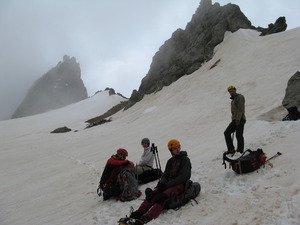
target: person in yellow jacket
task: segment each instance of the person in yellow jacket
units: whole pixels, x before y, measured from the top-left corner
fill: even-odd
[[[242,153],[244,152],[244,139],[243,134],[244,130],[244,126],[246,122],[245,111],[245,99],[243,95],[236,92],[236,87],[232,85],[230,85],[227,89],[231,97],[229,98],[233,101],[231,101],[231,114],[232,114],[230,123],[224,132],[225,139],[227,147],[227,152],[224,153],[229,154],[234,154],[236,151]],[[237,149],[235,149],[233,142],[233,138],[231,138],[231,134],[233,133],[236,132],[237,144]]]

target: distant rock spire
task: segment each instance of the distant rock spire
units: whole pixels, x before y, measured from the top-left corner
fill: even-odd
[[[30,89],[22,102],[13,115],[12,118],[16,118],[21,117],[28,116],[49,111],[55,109],[80,101],[88,97],[87,91],[81,78],[81,71],[79,63],[77,63],[75,57],[70,58],[68,55],[63,56],[63,61],[58,63],[57,66],[51,69],[39,79],[38,79]]]

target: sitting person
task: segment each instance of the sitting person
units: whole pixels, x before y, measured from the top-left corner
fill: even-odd
[[[145,192],[146,192],[146,198],[140,206],[136,211],[132,212],[129,218],[130,220],[134,219],[133,224],[141,225],[147,223],[153,219],[158,217],[168,201],[170,200],[171,196],[178,195],[184,192],[186,182],[190,179],[191,175],[191,164],[190,160],[187,156],[186,152],[181,150],[180,142],[174,139],[173,139],[168,142],[168,147],[172,156],[167,162],[164,172],[160,180],[154,190],[147,188]]]
[[[106,200],[113,196],[118,196],[122,193],[117,183],[118,174],[120,173],[121,169],[126,168],[133,168],[134,164],[130,161],[125,159],[128,155],[128,154],[127,150],[126,150],[122,148],[118,149],[116,154],[111,156],[111,157],[107,162],[103,172],[99,183],[99,187],[103,192],[103,199]]]
[[[141,144],[143,147],[143,153],[141,157],[141,159],[136,167],[136,175],[140,175],[146,171],[148,170],[152,170],[154,158],[154,154],[151,150],[150,144],[150,140],[147,138],[143,138],[141,142]]]

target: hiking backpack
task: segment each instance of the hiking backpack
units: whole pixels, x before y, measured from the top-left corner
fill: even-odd
[[[137,175],[138,182],[141,186],[141,184],[145,184],[159,179],[162,175],[162,171],[159,169],[150,169],[152,170],[147,170],[142,173],[143,174]]]
[[[249,173],[254,171],[260,168],[260,166],[264,164],[266,160],[266,156],[262,149],[258,149],[255,151],[248,149],[238,158],[236,159],[232,159],[228,158],[226,154],[223,154],[223,163],[226,170],[226,165],[225,161],[229,162],[231,167],[233,171],[239,174]]]
[[[167,203],[165,207],[165,208],[170,209],[177,209],[186,204],[192,199],[198,204],[198,203],[195,198],[200,194],[201,188],[200,183],[189,180],[189,181],[186,182],[185,187],[185,191],[181,194],[177,196],[174,191],[171,194],[170,199]]]
[[[125,168],[120,171],[120,172],[117,179],[117,183],[120,189],[121,193],[119,197],[120,200],[123,201],[130,201],[139,197],[141,193],[138,189],[138,182],[135,176],[134,169],[132,168]]]

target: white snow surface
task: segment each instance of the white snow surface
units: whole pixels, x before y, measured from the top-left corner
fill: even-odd
[[[300,71],[300,27],[280,33],[261,37],[258,32],[249,30],[240,30],[234,33],[227,33],[223,42],[216,47],[214,57],[193,74],[185,76],[169,86],[154,94],[149,95],[129,109],[118,113],[112,116],[112,122],[86,129],[85,121],[102,114],[124,99],[117,95],[109,96],[108,92],[102,92],[84,101],[56,110],[33,116],[0,122],[0,225],[47,225],[116,224],[119,218],[128,215],[131,206],[137,209],[145,197],[144,190],[148,187],[154,188],[157,182],[153,182],[140,186],[143,195],[137,199],[129,202],[105,201],[96,194],[96,189],[106,161],[120,147],[128,149],[130,161],[138,162],[142,153],[140,142],[142,138],[147,137],[158,147],[160,160],[163,170],[166,162],[171,156],[167,148],[167,142],[174,138],[181,142],[182,150],[187,151],[192,163],[192,180],[200,182],[202,189],[197,199],[199,204],[188,204],[177,211],[173,210],[164,211],[159,217],[148,224],[153,225],[188,225],[193,224],[216,225],[269,224],[300,224],[300,208],[299,153],[300,121],[280,121],[288,112],[281,106],[288,80],[295,72]],[[230,169],[225,170],[222,164],[222,153],[226,148],[223,133],[230,121],[230,97],[226,89],[228,85],[236,85],[238,93],[245,95],[246,103],[245,148],[255,150],[261,147],[269,157],[281,151],[282,155],[272,161],[273,167],[267,166],[247,175],[238,175]],[[63,126],[71,128],[71,132],[60,134],[50,134],[52,130]],[[219,59],[220,61],[215,67],[211,68]]]

